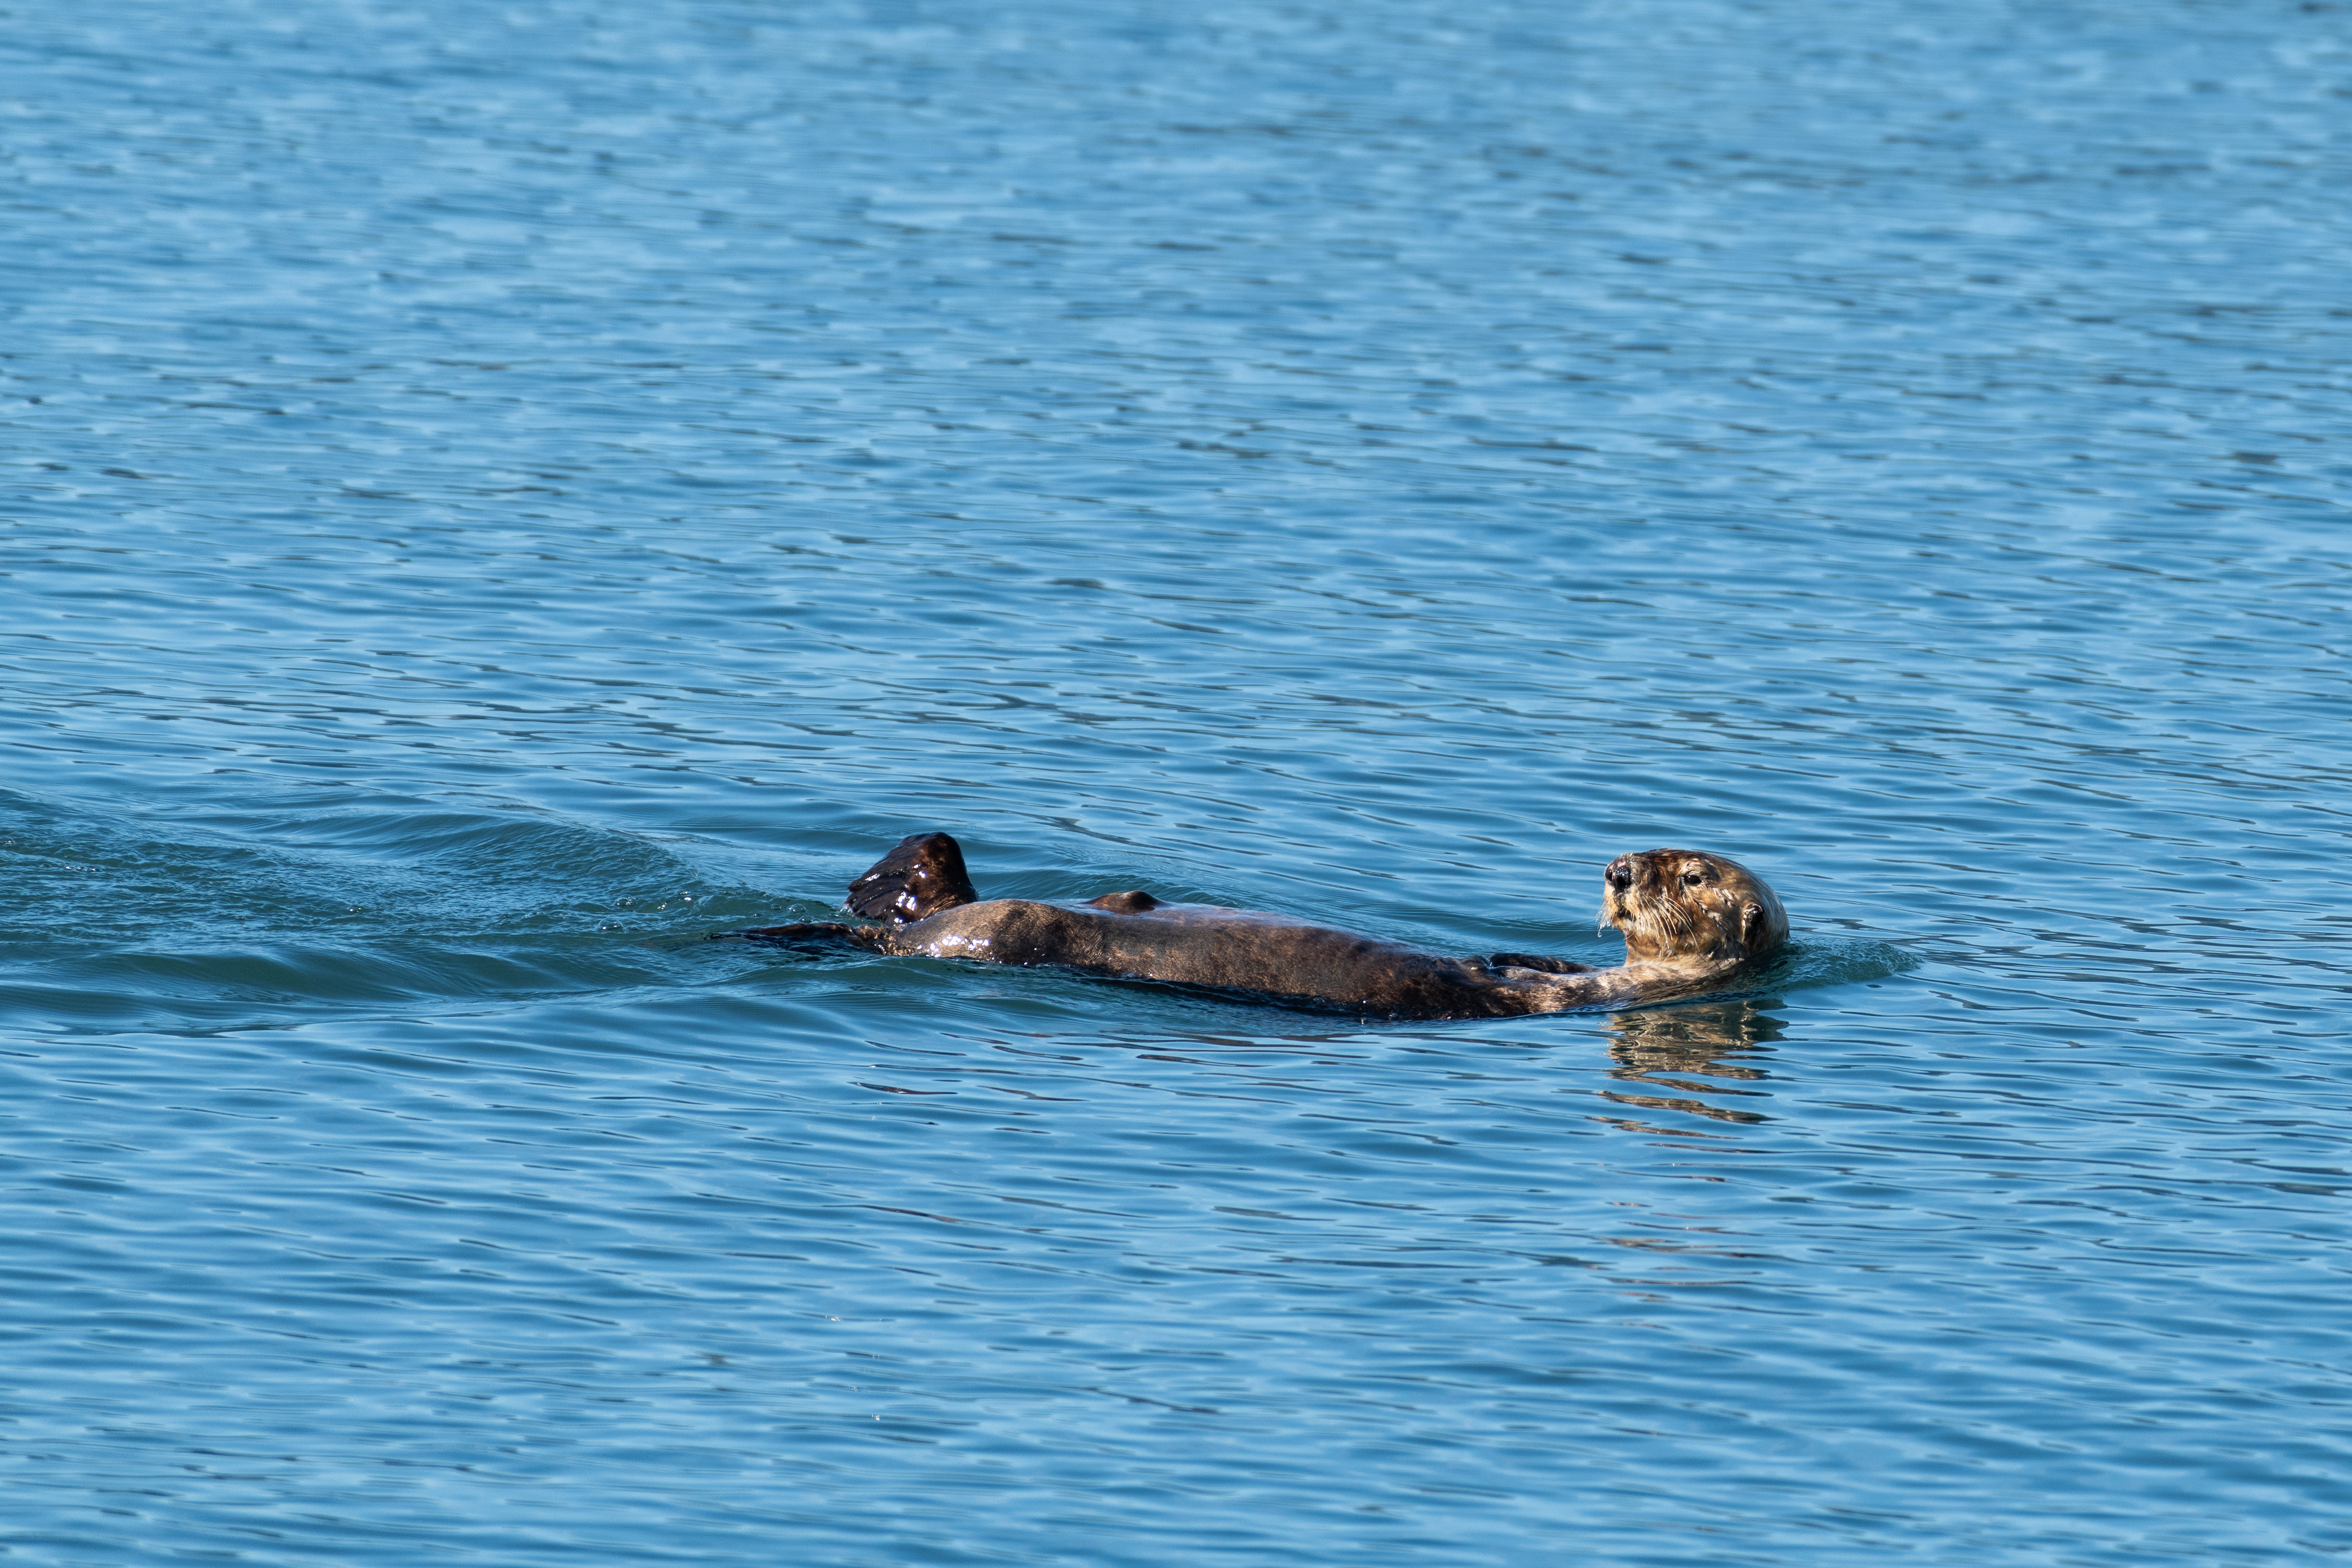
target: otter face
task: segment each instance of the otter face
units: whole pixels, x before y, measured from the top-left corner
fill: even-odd
[[[1789,925],[1779,900],[1763,880],[1727,858],[1690,850],[1664,848],[1621,856],[1606,868],[1601,924],[1624,933],[1628,961],[1697,961],[1727,967],[1769,953],[1785,942]]]

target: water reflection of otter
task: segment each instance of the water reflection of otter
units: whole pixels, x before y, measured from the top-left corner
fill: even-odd
[[[1768,1120],[1761,1111],[1691,1097],[1699,1095],[1749,1100],[1761,1099],[1769,1091],[1734,1085],[1759,1083],[1772,1077],[1765,1066],[1772,1053],[1769,1043],[1782,1037],[1784,1023],[1762,1010],[1778,1003],[1738,1001],[1617,1015],[1610,1023],[1611,1078],[1618,1082],[1672,1091],[1666,1094],[1614,1089],[1602,1091],[1604,1099],[1647,1110],[1674,1110],[1733,1123],[1754,1123]]]
[[[1760,878],[1727,858],[1692,850],[1663,849],[1619,856],[1603,873],[1602,921],[1625,937],[1626,962],[1612,970],[1525,952],[1457,958],[1257,911],[1167,902],[1138,889],[1113,892],[1071,907],[1015,899],[981,900],[967,874],[960,847],[943,832],[910,836],[850,886],[848,907],[877,924],[803,923],[719,934],[780,944],[845,943],[890,954],[1060,966],[1087,973],[1256,994],[1265,999],[1399,1018],[1499,1017],[1702,994],[1780,948],[1789,929],[1780,901]]]

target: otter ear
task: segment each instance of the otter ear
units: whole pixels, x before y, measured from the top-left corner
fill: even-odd
[[[1741,940],[1743,944],[1753,952],[1769,937],[1769,917],[1759,902],[1750,901],[1744,904],[1741,910]]]

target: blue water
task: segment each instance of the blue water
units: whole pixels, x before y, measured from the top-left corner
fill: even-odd
[[[2352,1549],[2349,601],[2352,597],[2352,13],[2298,4],[1160,4],[34,0],[0,16],[0,1560],[28,1564],[2231,1564],[2335,1561]],[[1606,860],[1664,842],[1735,854],[1780,889],[1797,945],[1745,993],[1643,1012],[1387,1026],[1034,971],[749,949],[704,933],[826,913],[898,836],[954,831],[984,893],[1062,899],[1120,888],[1283,911],[1454,952],[1617,952],[1591,923]]]

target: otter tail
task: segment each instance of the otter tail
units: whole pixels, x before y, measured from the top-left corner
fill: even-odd
[[[848,887],[847,906],[857,915],[900,923],[919,921],[940,911],[979,901],[956,840],[943,832],[908,836]]]
[[[834,922],[803,922],[772,927],[712,933],[713,940],[734,939],[787,947],[814,947],[840,942],[877,951],[887,951],[888,929],[884,927],[855,926]]]

